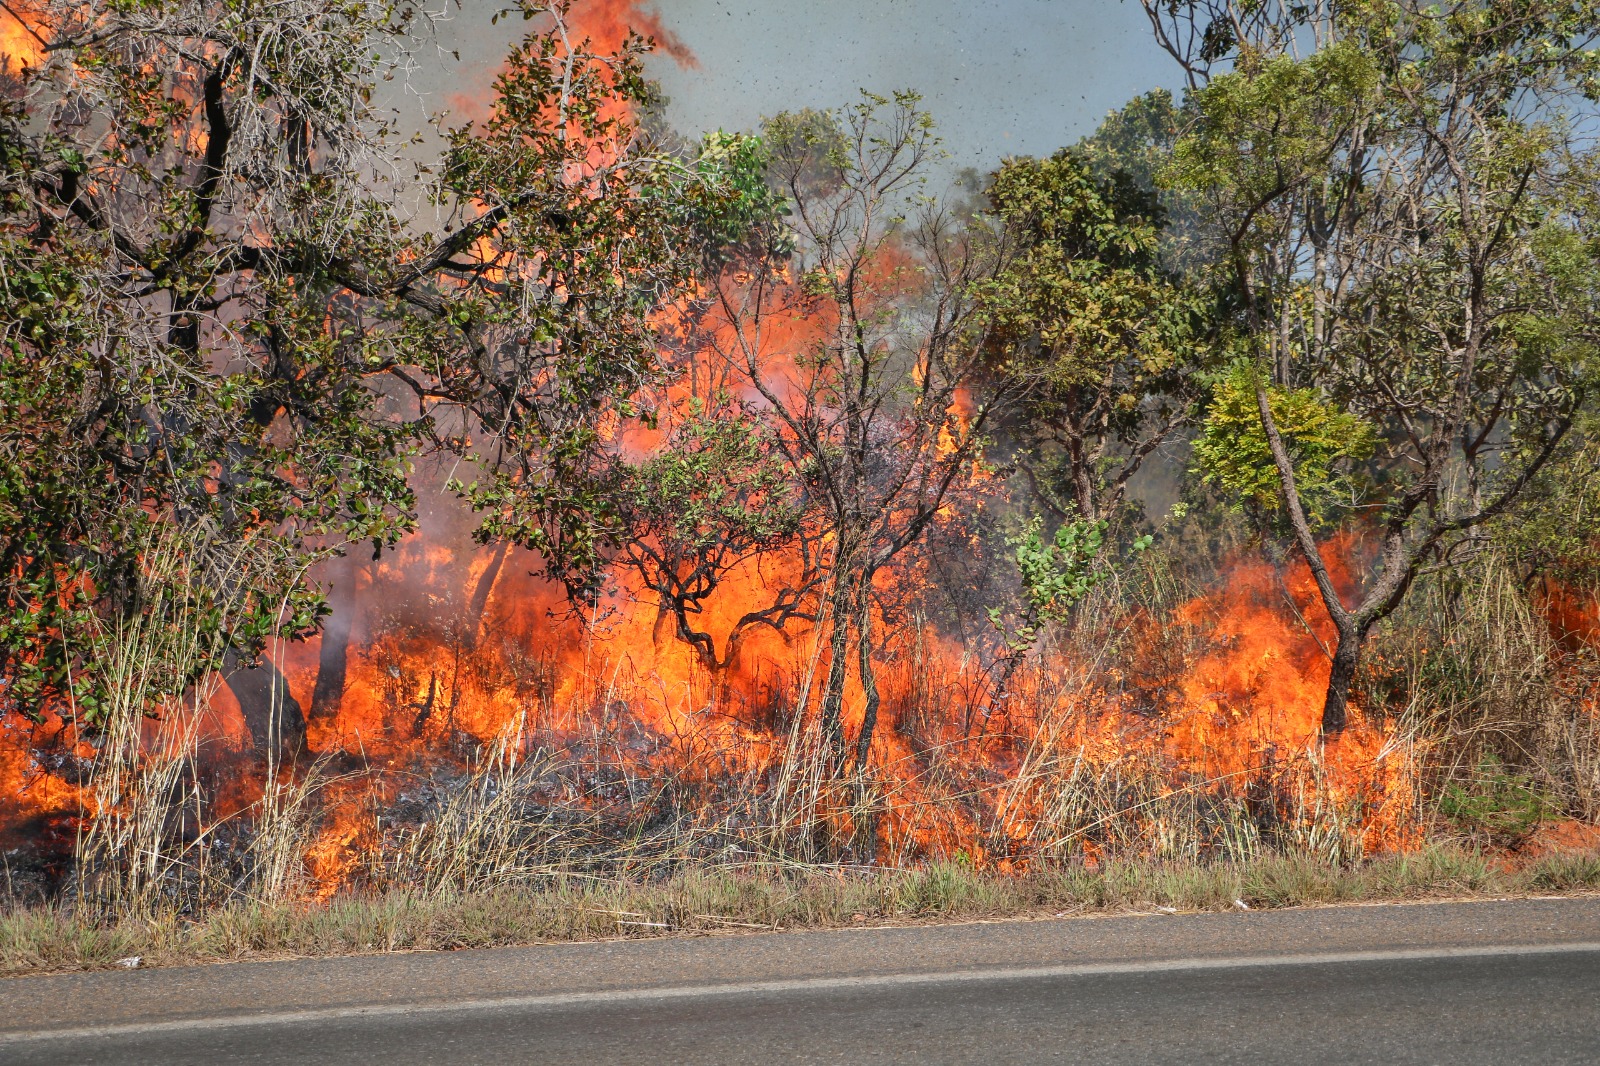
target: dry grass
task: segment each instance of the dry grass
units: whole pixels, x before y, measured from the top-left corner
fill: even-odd
[[[1343,903],[1491,897],[1600,891],[1600,855],[1557,855],[1513,869],[1480,853],[1449,845],[1345,867],[1302,857],[1273,856],[1246,862],[1213,864],[1134,862],[1037,868],[1006,876],[949,863],[902,871],[842,868],[698,867],[654,880],[629,883],[558,874],[541,885],[459,892],[391,891],[381,895],[341,896],[322,905],[239,901],[190,922],[170,913],[98,921],[57,906],[23,908],[0,914],[0,974],[17,975],[110,968],[134,954],[150,967],[242,960],[709,934],[723,932],[1141,912],[1163,907],[1181,911],[1229,910],[1242,901],[1252,909]]]
[[[1579,641],[1562,642],[1509,561],[1487,552],[1467,573],[1426,583],[1374,639],[1374,653],[1365,681],[1367,705],[1385,709],[1425,753],[1426,791],[1434,800],[1430,830],[1470,835],[1476,843],[1491,846],[1513,843],[1531,822],[1563,816],[1590,822],[1600,820],[1600,649]]]
[[[109,914],[150,912],[168,904],[171,886],[186,879],[201,851],[184,830],[200,798],[185,786],[191,780],[198,737],[193,708],[172,708],[156,725],[154,738],[145,737],[145,711],[155,702],[169,673],[190,673],[208,651],[198,630],[162,625],[172,595],[181,599],[190,591],[184,554],[192,546],[176,535],[151,539],[142,556],[151,575],[152,599],[143,613],[108,625],[105,669],[112,680],[84,796],[86,809],[74,850],[75,891],[83,906]],[[209,674],[192,691],[193,707],[202,706],[219,681]]]

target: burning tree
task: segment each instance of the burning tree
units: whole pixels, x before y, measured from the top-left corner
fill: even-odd
[[[843,703],[852,652],[865,703],[852,757],[857,768],[868,762],[879,708],[872,633],[875,580],[923,536],[971,468],[995,406],[970,400],[984,356],[986,328],[973,292],[1008,261],[1003,239],[921,195],[924,167],[937,146],[931,122],[910,93],[891,99],[872,96],[838,113],[785,113],[766,123],[767,179],[789,205],[786,218],[766,225],[763,246],[719,279],[712,297],[711,345],[774,427],[772,446],[814,500],[828,545],[819,613],[829,624],[828,666],[819,716],[826,750],[846,766]]]
[[[0,105],[4,346],[1,350],[0,580],[5,588],[0,657],[8,701],[35,712],[55,700],[89,722],[104,698],[97,648],[153,599],[139,549],[156,526],[177,525],[193,536],[183,596],[167,596],[172,625],[202,627],[210,651],[156,687],[170,693],[223,664],[259,742],[277,730],[292,748],[304,731],[303,716],[274,669],[241,670],[272,637],[310,634],[326,609],[306,570],[351,542],[391,543],[414,524],[407,457],[420,446],[455,450],[482,464],[488,478],[461,491],[487,514],[483,533],[539,548],[562,575],[583,574],[605,525],[603,439],[656,365],[650,314],[676,298],[698,262],[675,236],[685,217],[713,214],[722,187],[640,135],[632,109],[651,98],[638,64],[647,42],[632,36],[617,56],[596,55],[567,32],[568,3],[524,5],[534,29],[509,56],[487,124],[453,131],[442,170],[428,186],[446,221],[429,233],[396,206],[416,182],[399,172],[400,137],[371,99],[376,82],[405,73],[419,26],[385,5],[304,0],[248,11],[216,0],[174,0],[108,7],[59,1],[28,5],[29,31],[43,43]]]
[[[813,593],[822,579],[822,547],[805,488],[782,462],[769,429],[748,405],[736,404],[724,393],[703,401],[691,398],[665,445],[629,470],[622,487],[628,534],[616,557],[657,599],[661,619],[672,618],[675,637],[693,647],[700,663],[715,679],[735,665],[742,639],[755,626],[782,631],[790,621],[815,622]],[[760,571],[763,602],[741,613],[728,628],[719,653],[717,636],[695,620],[733,573],[751,565]]]
[[[162,625],[197,634],[202,655],[150,665],[153,695],[171,694],[238,654],[247,660],[274,634],[305,633],[317,622],[321,598],[302,578],[309,563],[348,540],[392,541],[406,526],[408,428],[380,417],[379,397],[366,383],[381,340],[362,328],[334,264],[392,256],[400,228],[365,174],[391,155],[391,127],[368,101],[368,88],[404,61],[406,26],[377,7],[304,0],[262,9],[191,0],[123,6],[43,1],[21,8],[39,48],[0,103],[0,321],[0,405],[8,413],[0,433],[0,661],[8,703],[36,714],[53,707],[91,724],[107,704],[106,647],[122,625],[159,604]],[[240,697],[259,744],[278,728],[292,745],[303,727],[290,705],[280,727],[267,720],[273,704],[284,704],[282,680],[271,671]],[[143,555],[161,527],[179,527],[188,545],[170,588]]]
[[[74,852],[78,906],[163,908],[403,887],[428,895],[763,858],[1019,864],[1142,855],[1195,861],[1298,848],[1336,862],[1420,839],[1430,778],[1408,730],[1365,717],[1335,746],[1318,739],[1328,645],[1346,682],[1362,637],[1418,575],[1474,550],[1479,525],[1516,514],[1533,552],[1571,554],[1568,494],[1596,491],[1580,405],[1592,366],[1592,168],[1577,139],[1517,108],[1517,92],[1546,92],[1573,116],[1592,61],[1564,52],[1591,24],[1540,5],[1479,34],[1467,14],[1353,3],[1325,26],[1253,2],[1202,29],[1188,110],[1149,95],[1068,152],[1002,165],[975,205],[934,201],[921,184],[938,142],[912,94],[776,117],[756,135],[657,136],[641,38],[621,34],[622,4],[521,3],[526,23],[480,120],[447,132],[439,167],[401,176],[402,143],[369,98],[378,79],[403,72],[425,23],[345,0],[152,0],[104,5],[35,0],[0,9],[0,398],[0,833]],[[1195,421],[1203,390],[1212,398],[1194,449],[1200,471],[1298,539],[1303,559],[1189,567],[1170,541],[1124,582],[1107,560],[1109,522],[1131,513],[1129,482]],[[989,578],[997,524],[1028,500],[984,462],[998,434],[1035,453],[1062,522],[1025,521],[1003,578],[1023,613],[1013,641]],[[1322,528],[1377,505],[1389,547],[1355,608],[1337,601],[1353,587]],[[1573,681],[1561,725],[1566,793],[1593,810],[1593,699]],[[1527,603],[1513,658],[1565,667],[1548,649],[1592,630],[1593,601],[1548,588],[1563,634],[1546,639]],[[1158,26],[1228,6],[1151,0]],[[209,683],[226,672],[243,708],[248,739]],[[1478,94],[1464,104],[1432,87],[1448,75]],[[317,758],[265,762],[303,741]],[[603,45],[574,29],[599,12]],[[243,666],[270,647],[283,668]]]
[[[748,386],[726,361],[706,356],[715,347],[715,300],[701,287],[687,294],[672,314],[659,317],[660,375],[638,397],[644,418],[617,438],[606,511],[616,519],[606,559],[656,599],[659,626],[670,617],[675,637],[693,648],[699,663],[715,681],[735,666],[743,640],[757,627],[784,632],[791,621],[816,622],[814,592],[822,580],[824,556],[815,500],[800,473],[786,461],[771,423]],[[704,138],[692,165],[701,183],[719,194],[683,213],[679,245],[698,258],[698,276],[712,279],[768,254],[761,241],[782,221],[783,202],[766,181],[767,149],[759,137],[718,132]],[[763,593],[720,628],[701,619],[735,574],[747,576],[754,567]]]
[[[435,198],[448,217],[444,239],[414,245],[402,266],[362,283],[375,295],[393,294],[429,318],[428,345],[397,353],[386,365],[416,396],[419,418],[435,429],[434,444],[470,457],[483,476],[456,488],[483,517],[481,539],[503,539],[541,553],[550,571],[582,599],[594,596],[603,555],[623,536],[615,490],[622,457],[614,446],[624,427],[653,418],[649,397],[667,380],[660,347],[665,315],[685,297],[700,265],[700,244],[684,232],[714,221],[740,193],[719,169],[696,166],[643,129],[638,117],[656,102],[640,64],[650,42],[631,33],[615,55],[599,54],[569,32],[569,3],[523,5],[522,13],[539,27],[516,46],[494,85],[494,106],[484,123],[454,129]]]
[[[1337,3],[1298,7],[1199,0],[1175,4],[1146,2],[1162,42],[1182,61],[1193,85],[1193,121],[1177,149],[1170,179],[1197,193],[1224,240],[1223,258],[1248,359],[1244,387],[1254,400],[1256,429],[1239,433],[1215,415],[1208,432],[1213,453],[1273,474],[1275,497],[1338,632],[1322,719],[1325,732],[1341,730],[1363,643],[1372,627],[1396,609],[1425,565],[1452,566],[1479,543],[1478,528],[1508,510],[1560,446],[1594,379],[1596,333],[1593,193],[1596,158],[1583,130],[1600,84],[1595,51],[1600,19],[1591,6],[1562,3]],[[1329,448],[1283,423],[1289,403],[1326,405],[1327,413],[1304,412],[1304,426],[1325,428],[1344,416],[1363,421],[1381,439],[1377,464],[1335,513],[1370,515],[1382,544],[1364,588],[1348,603],[1322,560],[1307,484],[1327,484]]]

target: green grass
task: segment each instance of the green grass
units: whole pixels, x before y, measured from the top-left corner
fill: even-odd
[[[1438,845],[1342,868],[1299,857],[1270,857],[1244,864],[1109,863],[1098,867],[1037,868],[1022,874],[996,874],[955,863],[901,871],[802,869],[702,868],[639,884],[562,877],[542,885],[454,895],[397,891],[379,896],[347,896],[320,904],[279,905],[231,904],[192,920],[169,914],[94,924],[59,906],[23,907],[0,913],[0,974],[16,975],[112,968],[124,957],[139,955],[144,966],[166,966],[208,962],[705,934],[756,929],[793,929],[1136,912],[1165,907],[1185,912],[1232,909],[1240,899],[1253,909],[1328,904],[1600,891],[1600,855],[1555,855],[1513,870],[1490,856],[1453,846]]]

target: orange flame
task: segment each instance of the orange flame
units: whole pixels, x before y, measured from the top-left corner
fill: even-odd
[[[17,70],[38,65],[45,56],[45,45],[41,31],[43,27],[39,14],[29,4],[13,2],[0,7],[0,70]]]
[[[587,38],[594,53],[611,56],[620,51],[631,30],[653,41],[656,50],[670,57],[680,66],[689,69],[698,69],[698,61],[691,50],[661,22],[659,15],[644,9],[639,0],[579,0],[568,14],[568,35],[574,47]],[[475,121],[488,117],[493,106],[492,82],[505,70],[502,64],[489,79],[489,83],[448,94],[446,98],[452,112],[457,116]]]

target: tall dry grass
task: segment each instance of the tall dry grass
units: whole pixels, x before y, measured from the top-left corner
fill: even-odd
[[[169,531],[152,538],[141,551],[150,594],[141,615],[112,621],[103,644],[111,698],[93,727],[77,722],[74,733],[96,749],[82,793],[85,802],[74,854],[75,891],[81,907],[105,914],[146,914],[175,904],[178,893],[208,876],[204,802],[195,779],[200,713],[217,687],[218,677],[207,672],[181,700],[162,698],[174,673],[185,677],[208,659],[212,650],[197,628],[167,625],[168,607],[193,595],[187,538]]]
[[[322,763],[300,769],[282,764],[277,736],[269,737],[260,799],[245,810],[220,818],[202,783],[203,720],[223,679],[209,664],[219,660],[219,636],[193,620],[193,604],[205,602],[214,587],[200,588],[195,559],[208,551],[215,570],[214,530],[161,526],[139,548],[144,599],[141,614],[109,621],[100,644],[110,679],[109,699],[92,721],[74,721],[73,735],[95,751],[83,783],[69,894],[86,914],[114,916],[192,913],[241,897],[268,904],[298,897],[305,889],[304,854],[314,833]],[[222,563],[240,583],[248,578],[249,561],[242,552]],[[181,696],[171,696],[174,678],[195,677]],[[271,721],[278,722],[282,708],[272,707]]]
[[[1487,550],[1468,568],[1427,580],[1374,640],[1376,653],[1363,680],[1366,702],[1385,711],[1424,753],[1426,814],[1432,833],[1460,833],[1484,843],[1509,844],[1544,820],[1566,817],[1594,823],[1600,814],[1600,654],[1584,641],[1563,641],[1539,606],[1539,593],[1502,553]]]

